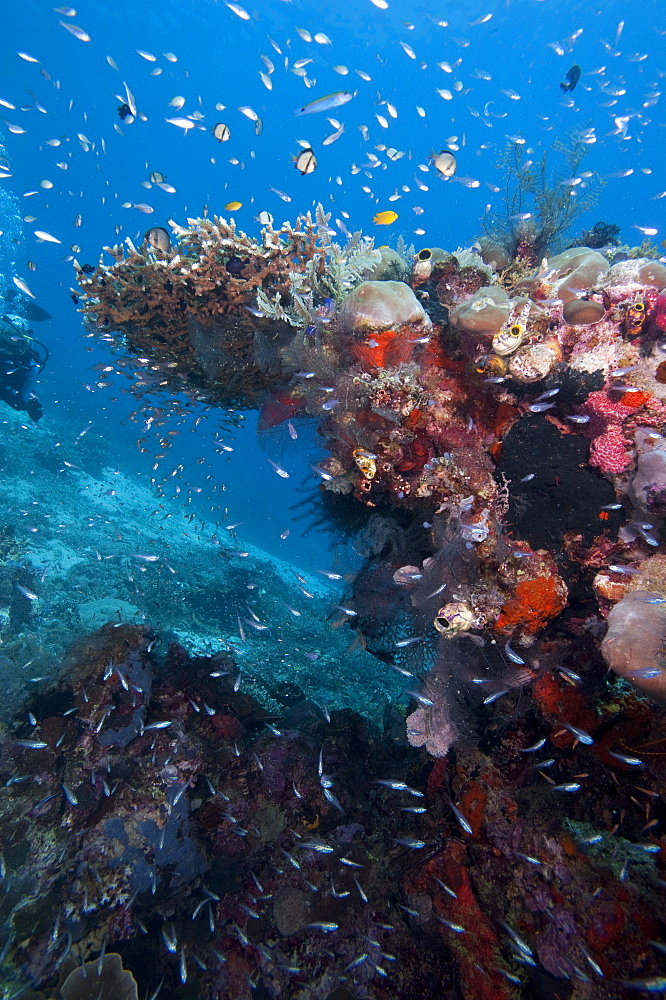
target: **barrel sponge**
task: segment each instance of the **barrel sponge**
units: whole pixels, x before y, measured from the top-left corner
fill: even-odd
[[[609,667],[622,677],[630,681],[659,705],[666,708],[666,650],[664,646],[666,639],[666,600],[659,594],[650,591],[638,590],[628,594],[611,609],[608,616],[608,631],[602,643],[602,653]],[[650,676],[655,670],[660,671],[654,676]]]
[[[587,291],[595,287],[610,268],[608,260],[600,253],[592,249],[584,247],[570,248],[547,260],[547,268],[551,275],[549,280],[553,282],[555,296],[566,302],[572,299],[580,297],[581,292]]]
[[[563,310],[563,318],[566,323],[570,325],[590,325],[599,322],[604,316],[606,311],[602,303],[592,300],[574,298],[565,303]]]
[[[338,312],[338,318],[345,330],[349,333],[363,336],[369,333],[408,326],[431,329],[431,322],[411,288],[405,282],[388,280],[386,281],[365,281],[358,285],[344,300]]]
[[[451,314],[451,322],[458,328],[468,333],[485,335],[491,337],[498,333],[509,318],[511,307],[509,297],[505,290],[499,286],[487,286],[479,289],[468,299],[455,308]]]
[[[666,267],[659,261],[648,258],[637,258],[616,263],[610,269],[600,284],[606,287],[637,285],[654,288],[661,290],[666,287]]]
[[[630,483],[630,492],[637,505],[648,514],[659,517],[666,515],[666,439],[649,428],[638,428],[634,436],[638,454],[636,471]]]
[[[114,953],[107,953],[103,957],[74,968],[61,985],[59,995],[65,1000],[137,1000],[138,996],[137,984],[132,974],[123,968],[121,957]]]

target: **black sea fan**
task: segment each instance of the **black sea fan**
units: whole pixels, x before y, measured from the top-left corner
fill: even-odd
[[[580,164],[587,153],[590,129],[553,142],[553,150],[561,155],[561,166],[550,173],[546,152],[538,163],[526,158],[524,142],[509,141],[501,155],[498,165],[505,175],[504,204],[502,211],[487,213],[482,222],[484,233],[495,244],[501,246],[512,260],[518,259],[530,266],[535,266],[546,256],[559,252],[565,236],[580,215],[595,204],[601,180],[597,174],[586,179],[584,185],[579,175]]]

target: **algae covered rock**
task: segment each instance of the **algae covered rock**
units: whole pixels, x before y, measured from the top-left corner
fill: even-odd
[[[95,630],[108,622],[135,622],[144,617],[140,609],[123,600],[109,597],[96,599],[85,602],[78,607],[78,614],[82,624],[86,629]]]

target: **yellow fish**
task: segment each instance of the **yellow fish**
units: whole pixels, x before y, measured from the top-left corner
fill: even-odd
[[[238,201],[231,201],[224,206],[224,209],[228,211],[236,211],[242,207],[242,203]]]
[[[391,210],[385,210],[387,211],[382,211],[375,214],[372,221],[378,225],[390,225],[398,219],[398,213]]]

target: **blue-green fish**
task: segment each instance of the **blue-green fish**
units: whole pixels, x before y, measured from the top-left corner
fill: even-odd
[[[297,116],[319,112],[326,112],[345,104],[353,98],[354,94],[347,91],[340,91],[322,97],[311,102],[297,110],[294,114]]]
[[[666,992],[666,977],[658,976],[649,979],[639,980],[629,980],[621,981],[623,986],[627,989],[633,989],[650,993],[662,993]]]

